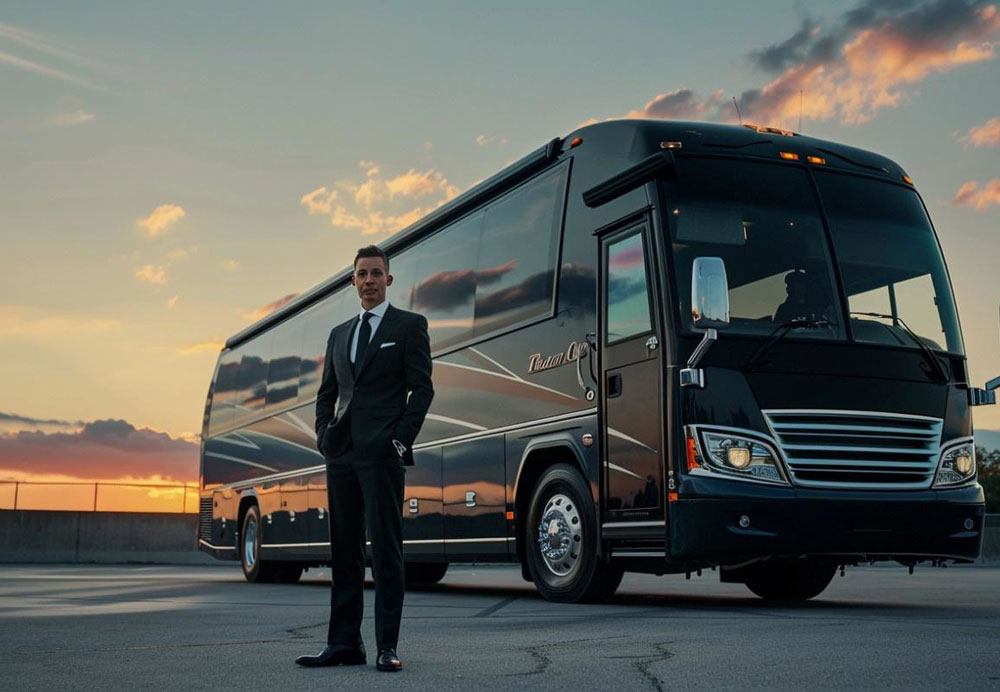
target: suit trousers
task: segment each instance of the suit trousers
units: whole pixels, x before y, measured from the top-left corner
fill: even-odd
[[[400,458],[359,460],[346,455],[327,462],[327,480],[331,545],[332,575],[331,611],[327,643],[354,646],[361,642],[364,589],[366,525],[371,539],[372,565],[375,587],[375,625],[378,650],[397,647],[405,588],[402,549],[402,509],[405,481],[405,470]]]

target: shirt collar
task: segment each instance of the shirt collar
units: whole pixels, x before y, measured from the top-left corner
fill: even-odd
[[[359,319],[363,318],[364,314],[367,312],[371,312],[373,316],[381,319],[384,315],[389,305],[389,300],[387,299],[370,310],[367,311],[362,308],[359,313]]]

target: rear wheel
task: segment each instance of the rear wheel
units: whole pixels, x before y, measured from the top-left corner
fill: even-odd
[[[271,561],[265,561],[260,558],[260,550],[262,535],[262,528],[259,509],[256,505],[250,505],[244,517],[242,527],[240,548],[242,569],[247,581],[253,583],[265,583],[286,580],[281,578],[283,564]],[[297,573],[291,581],[296,581],[301,574],[301,566]],[[294,570],[289,570],[284,576],[291,577]]]
[[[548,469],[537,482],[531,500],[523,535],[528,570],[540,594],[548,600],[558,602],[574,602],[600,600],[611,596],[619,585],[623,575],[622,568],[600,560],[597,554],[597,531],[594,507],[587,484],[572,466],[561,464]]]
[[[837,567],[835,563],[799,558],[784,559],[772,558],[746,568],[745,584],[757,596],[769,600],[804,601],[819,595],[829,584],[835,575]]]
[[[433,584],[439,582],[444,576],[448,569],[449,563],[444,562],[428,563],[406,562],[404,572],[406,585],[410,585]]]

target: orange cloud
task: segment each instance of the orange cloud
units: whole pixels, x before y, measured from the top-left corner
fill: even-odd
[[[985,182],[982,187],[975,181],[968,181],[961,186],[956,193],[953,202],[958,205],[971,207],[978,210],[984,210],[993,206],[1000,206],[1000,177]]]
[[[250,312],[244,314],[243,317],[249,321],[256,321],[262,319],[268,315],[294,300],[300,294],[296,293],[292,293],[284,296],[268,304]]]
[[[988,120],[982,125],[971,127],[964,136],[959,138],[959,140],[965,142],[967,146],[982,147],[990,147],[1000,145],[1000,117],[996,117]]]
[[[119,321],[111,318],[46,314],[37,309],[19,305],[0,305],[0,338],[19,337],[35,338],[69,334],[88,334],[106,330],[118,325]]]
[[[224,346],[224,342],[214,341],[205,341],[184,346],[177,348],[177,352],[182,355],[193,355],[206,352],[220,352]]]
[[[179,300],[179,296],[175,295],[167,300],[166,304],[168,308],[172,308],[176,306]]]
[[[148,264],[136,268],[134,271],[134,277],[137,281],[157,285],[165,285],[167,282],[165,267]]]
[[[150,238],[155,237],[164,233],[181,219],[187,216],[185,210],[180,206],[173,204],[164,204],[156,207],[147,217],[140,219],[136,223],[136,227],[142,229],[146,230]]]
[[[329,214],[332,210],[332,203],[337,197],[337,191],[332,191],[328,192],[326,187],[322,186],[305,195],[300,199],[300,203],[307,208],[310,215],[315,214]]]
[[[744,118],[765,125],[788,125],[802,119],[822,120],[834,118],[845,124],[860,124],[872,118],[881,109],[897,106],[914,96],[911,87],[934,73],[944,73],[965,65],[994,59],[1000,27],[1000,13],[996,6],[962,0],[910,3],[890,3],[868,0],[843,14],[826,30],[807,18],[792,38],[748,54],[750,65],[778,75],[761,87],[745,91],[736,98]],[[639,110],[630,111],[626,117],[697,118],[732,122],[737,117],[730,101],[717,92],[703,99],[690,89],[683,88],[658,95]]]
[[[418,171],[412,168],[404,173],[390,177],[383,177],[379,166],[372,161],[362,160],[358,164],[364,174],[362,182],[340,181],[334,190],[322,186],[303,196],[300,201],[310,215],[321,214],[328,216],[332,227],[359,231],[363,234],[384,234],[399,230],[411,224],[459,194],[459,188],[449,183],[444,175],[433,169]],[[438,197],[434,203],[411,206],[411,200]]]

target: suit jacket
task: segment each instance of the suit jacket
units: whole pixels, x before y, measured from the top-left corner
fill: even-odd
[[[401,457],[392,441],[396,440],[406,447],[402,457],[405,464],[413,465],[412,445],[418,434],[433,398],[432,365],[426,317],[396,308],[390,304],[364,353],[363,360],[355,376],[350,357],[352,335],[361,317],[356,316],[332,329],[328,341],[323,375],[316,402],[317,446],[327,459],[332,459],[349,453],[356,458],[382,459]]]

